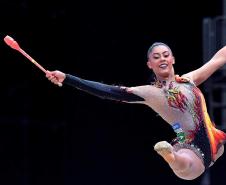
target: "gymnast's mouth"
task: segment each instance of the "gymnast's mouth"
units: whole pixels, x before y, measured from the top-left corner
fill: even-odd
[[[164,69],[168,67],[168,64],[164,63],[158,66],[162,69]]]

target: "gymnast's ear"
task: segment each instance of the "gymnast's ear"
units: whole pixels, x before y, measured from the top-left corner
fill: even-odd
[[[152,63],[149,59],[147,62],[147,65],[149,67],[147,68],[152,69]]]
[[[175,64],[175,58],[176,57],[172,56],[172,64]]]

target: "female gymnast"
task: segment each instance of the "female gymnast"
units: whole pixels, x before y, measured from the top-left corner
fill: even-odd
[[[144,104],[151,108],[161,116],[165,121],[171,125],[176,134],[176,138],[169,142],[165,141],[161,141],[154,145],[154,149],[169,165],[173,171],[180,179],[191,180],[198,178],[208,168],[213,165],[216,161],[224,152],[224,144],[226,140],[226,134],[215,127],[214,123],[212,123],[208,114],[204,97],[198,86],[208,79],[212,74],[226,63],[226,46],[221,49],[205,64],[196,70],[190,72],[181,76],[175,75],[174,68],[175,59],[169,46],[164,43],[156,42],[149,49],[147,53],[148,58],[147,63],[148,68],[154,72],[156,80],[152,84],[133,87],[125,87],[109,85],[92,81],[85,80],[75,76],[56,70],[47,72],[46,77],[53,83],[57,85],[66,84],[87,92],[101,98],[131,103],[139,103]]]

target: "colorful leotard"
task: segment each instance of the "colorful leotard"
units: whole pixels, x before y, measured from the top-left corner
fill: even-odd
[[[205,100],[203,95],[197,86],[188,79],[176,76],[175,80],[169,83],[168,87],[161,82],[154,83],[156,84],[154,85],[162,89],[166,98],[167,106],[168,108],[173,109],[171,112],[174,118],[173,121],[172,126],[177,135],[176,139],[173,140],[172,143],[177,151],[182,148],[187,148],[193,150],[197,155],[203,162],[205,168],[208,168],[212,162],[216,161],[216,156],[219,149],[226,140],[226,135],[223,131],[216,129],[215,124],[211,121],[207,111]]]
[[[146,100],[151,108],[157,112],[160,116],[172,126],[177,135],[176,139],[172,143],[177,151],[182,148],[188,148],[195,152],[199,158],[203,161],[205,168],[208,168],[212,162],[216,161],[217,154],[219,149],[226,140],[226,134],[222,131],[218,130],[211,121],[207,112],[205,100],[202,93],[195,85],[195,84],[188,79],[175,76],[175,80],[168,83],[163,81],[157,81],[153,84],[155,87],[150,86],[153,91],[147,91],[151,93],[150,98]],[[140,95],[129,93],[124,89],[117,86],[113,86],[86,80],[67,74],[64,83],[72,86],[102,98],[119,101],[134,102],[138,101],[143,102],[144,100]]]

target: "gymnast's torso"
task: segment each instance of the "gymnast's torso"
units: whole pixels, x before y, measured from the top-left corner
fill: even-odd
[[[199,89],[191,82],[182,83],[176,81],[164,82],[157,81],[153,85],[141,86],[133,90],[133,93],[145,98],[145,104],[152,108],[156,112],[168,123],[172,125],[172,124],[176,122],[180,122],[182,127],[185,132],[195,129],[195,127],[202,118],[200,118],[201,115],[199,114],[201,107],[198,95],[193,93],[194,89]]]
[[[133,93],[140,96],[144,98],[145,100],[144,104],[150,107],[156,112],[168,123],[174,128],[179,126],[184,134],[183,146],[188,146],[192,145],[201,150],[199,157],[202,158],[202,155],[206,157],[204,162],[206,167],[212,162],[216,160],[219,156],[219,148],[222,147],[221,142],[225,139],[226,135],[221,131],[217,130],[214,125],[211,121],[207,112],[205,100],[200,90],[195,85],[191,80],[178,77],[171,81],[157,81],[151,85],[143,86],[132,88]],[[220,152],[222,153],[222,148]]]
[[[168,123],[172,126],[176,123],[180,123],[181,128],[187,136],[193,129],[193,131],[198,127],[199,123],[203,121],[203,116],[201,112],[202,110],[200,98],[201,92],[194,84],[195,83],[189,82],[183,83],[175,81],[171,81],[169,82],[164,82],[158,83],[160,82],[155,83],[152,87],[157,88],[151,96],[155,96],[155,101],[147,100],[147,105],[153,109]]]

